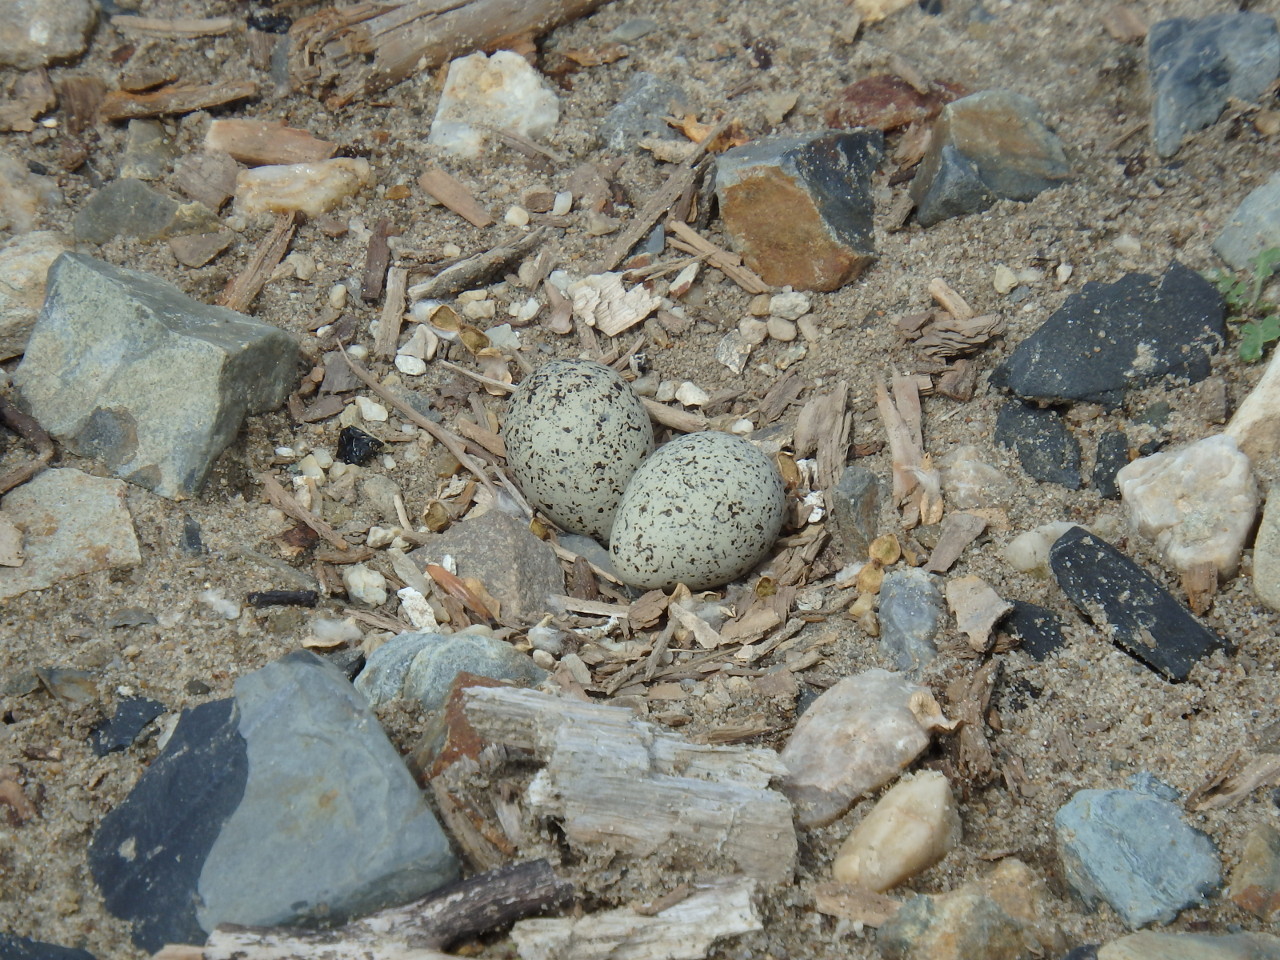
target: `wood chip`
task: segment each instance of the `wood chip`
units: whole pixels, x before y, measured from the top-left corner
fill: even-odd
[[[677,239],[670,242],[673,247],[684,252],[696,254],[718,269],[748,294],[756,295],[769,292],[771,288],[763,279],[742,264],[741,257],[716,245],[703,237],[687,224],[678,220],[671,220],[667,226]]]
[[[627,605],[614,604],[598,601],[579,599],[571,596],[552,594],[547,598],[553,607],[558,606],[568,611],[596,616],[625,618],[629,616],[631,607]]]
[[[106,85],[100,78],[88,76],[73,76],[63,79],[58,85],[59,104],[66,115],[66,131],[72,137],[76,137],[96,123],[100,106],[107,93]]]
[[[1218,566],[1210,560],[1195,565],[1181,573],[1181,585],[1188,598],[1188,604],[1193,613],[1200,615],[1206,613],[1213,603],[1218,590]]]
[[[273,228],[260,243],[251,258],[238,275],[230,280],[217,300],[217,304],[239,312],[246,311],[263,287],[283,258],[295,231],[297,222],[297,213],[276,214]]]
[[[191,38],[226,35],[241,28],[241,21],[232,17],[224,17],[200,19],[188,18],[166,19],[151,17],[122,14],[111,17],[111,26],[128,36],[141,36],[175,38]]]
[[[1229,808],[1238,803],[1255,790],[1280,784],[1280,754],[1268,753],[1259,755],[1248,761],[1243,769],[1233,774],[1226,774],[1239,758],[1237,753],[1230,756],[1219,772],[1206,784],[1192,793],[1186,800],[1186,807],[1195,812]]]
[[[948,513],[943,520],[938,539],[925,568],[928,572],[939,573],[946,573],[959,558],[967,547],[987,528],[987,520],[983,517],[967,512]]]
[[[405,300],[408,270],[401,267],[392,267],[387,272],[386,295],[379,321],[378,335],[375,342],[375,355],[384,358],[390,358],[396,353],[405,307]]]
[[[314,162],[331,158],[337,152],[337,144],[317,138],[305,130],[288,126],[281,121],[236,118],[212,120],[205,137],[205,150],[225,153],[239,161],[252,166]]]
[[[440,167],[432,165],[418,179],[419,186],[431,196],[459,216],[478,228],[486,228],[496,221],[475,199],[470,190],[462,183]]]
[[[941,278],[933,278],[928,285],[928,292],[942,308],[960,320],[966,320],[975,316],[975,312],[959,293],[955,290]]]
[[[310,511],[300,505],[295,498],[285,490],[275,478],[269,474],[262,474],[259,478],[269,501],[274,506],[293,519],[304,524],[340,551],[345,553],[350,550],[350,545],[330,525]]]
[[[411,300],[436,299],[446,299],[462,290],[480,287],[505,271],[540,245],[548,236],[546,228],[540,228],[509,243],[500,245],[450,265],[428,280],[414,285],[408,291]]]
[[[226,81],[207,85],[172,85],[150,92],[137,94],[119,90],[107,94],[100,104],[98,113],[102,120],[115,121],[170,115],[180,115],[257,97],[258,85],[251,81]]]

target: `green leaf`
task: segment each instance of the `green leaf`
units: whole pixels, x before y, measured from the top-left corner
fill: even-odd
[[[1262,340],[1266,343],[1273,342],[1280,338],[1280,314],[1271,314],[1257,321]]]
[[[1265,342],[1262,329],[1258,323],[1250,321],[1241,328],[1241,336],[1238,349],[1239,358],[1246,362],[1255,362],[1261,358]]]

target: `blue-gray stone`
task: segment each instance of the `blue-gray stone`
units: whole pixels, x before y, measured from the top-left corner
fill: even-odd
[[[601,124],[601,135],[604,147],[617,153],[626,153],[635,149],[641,140],[648,138],[674,139],[676,134],[664,118],[674,115],[687,98],[683,89],[675,83],[648,72],[642,72],[633,76],[623,94]]]
[[[1237,270],[1251,270],[1253,260],[1266,249],[1280,248],[1280,171],[1276,171],[1265,183],[1249,193],[1237,207],[1213,244],[1215,252],[1225,261]]]
[[[1224,302],[1215,287],[1200,275],[1175,261],[1161,278],[1134,272],[1111,284],[1088,282],[1080,292],[1071,296],[991,374],[990,382],[1023,398],[1049,402],[1086,401],[1114,408],[1122,404],[1126,389],[1148,385],[1168,375],[1195,383],[1210,375],[1211,359],[1225,340]]]
[[[1055,410],[1035,408],[1016,400],[1010,400],[1003,405],[998,414],[994,435],[996,443],[1015,450],[1024,471],[1037,481],[1059,483],[1072,491],[1081,487],[1080,461],[1081,457],[1079,445],[1060,415]]]
[[[161,279],[75,253],[64,253],[50,267],[46,299],[14,378],[33,416],[70,450],[81,456],[101,458],[115,475],[173,499],[189,498],[199,491],[222,450],[234,439],[247,415],[276,409],[297,381],[298,346],[287,332],[222,307],[198,303]]]
[[[1181,798],[1179,792],[1172,786],[1162,781],[1149,771],[1143,770],[1127,778],[1126,782],[1129,789],[1135,792],[1147,794],[1174,803],[1178,802]]]
[[[834,549],[845,563],[865,559],[878,530],[880,503],[880,484],[877,476],[872,471],[852,464],[845,469],[835,487],[829,492],[831,529]]]
[[[463,672],[520,683],[537,684],[547,677],[546,672],[534,664],[531,658],[499,638],[477,633],[462,632],[448,635],[429,633],[404,633],[375,650],[355,683],[356,688],[374,707],[400,697],[418,700],[428,712],[439,708],[444,702],[457,675]]]
[[[84,950],[66,947],[0,932],[0,960],[95,960],[92,954]]]
[[[1184,137],[1216,122],[1231,97],[1248,102],[1257,100],[1280,73],[1280,39],[1275,18],[1257,12],[1220,13],[1199,19],[1173,18],[1154,23],[1148,32],[1147,45],[1152,88],[1152,126],[1157,153],[1166,158],[1179,150]]]
[[[1103,790],[1080,790],[1054,816],[1057,846],[1067,880],[1079,896],[1090,904],[1105,899],[1132,930],[1156,922],[1169,923],[1184,909],[1202,902],[1220,883],[1220,860],[1211,838],[1183,822],[1179,805],[1151,795],[1123,789]]]
[[[308,652],[300,650],[239,679],[235,685],[240,732],[246,743],[249,771],[242,800],[218,834],[199,875],[197,918],[206,931],[222,923],[269,926],[335,922],[421,897],[456,878],[459,867],[446,838],[409,771],[369,707],[337,668]]]
[[[112,718],[98,725],[91,731],[90,738],[91,746],[96,756],[102,756],[127,749],[150,723],[166,711],[164,705],[146,697],[128,697],[120,701]]]
[[[944,602],[937,578],[918,568],[908,568],[888,572],[884,577],[880,592],[879,615],[881,650],[892,659],[897,670],[917,674],[934,658],[936,651],[934,640],[944,617]]]
[[[211,231],[219,226],[217,219],[208,208],[198,202],[181,203],[138,179],[124,178],[107,183],[85,203],[76,214],[73,224],[76,239],[82,242],[103,244],[117,237],[132,237],[147,241],[172,236]]]
[[[1109,499],[1119,499],[1120,493],[1116,478],[1118,471],[1129,463],[1129,443],[1127,435],[1121,430],[1109,430],[1099,438],[1094,468],[1091,477],[1091,483],[1100,496]]]

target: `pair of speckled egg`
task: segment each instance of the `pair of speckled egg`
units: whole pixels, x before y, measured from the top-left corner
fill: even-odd
[[[608,542],[614,569],[621,580],[635,587],[668,589],[682,582],[694,590],[723,585],[746,573],[760,561],[779,535],[785,510],[785,489],[777,467],[748,440],[715,431],[682,435],[653,452],[653,428],[644,406],[630,387],[613,369],[593,361],[553,360],[528,377],[512,397],[503,430],[509,467],[526,498],[564,530]]]

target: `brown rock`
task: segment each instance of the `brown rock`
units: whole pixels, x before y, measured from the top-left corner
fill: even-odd
[[[884,142],[880,132],[863,130],[846,134],[824,134],[806,138],[772,137],[724,153],[717,166],[716,188],[726,232],[748,266],[770,284],[819,291],[833,291],[858,276],[874,258],[870,177],[880,158]]]
[[[918,122],[924,122],[936,118],[944,105],[965,94],[963,88],[950,84],[937,84],[926,93],[921,93],[899,75],[881,74],[862,79],[846,87],[826,109],[824,116],[829,126],[842,129],[861,127],[872,127],[886,132]]]
[[[1243,909],[1247,910],[1265,921],[1271,921],[1280,911],[1280,830],[1263,822],[1248,833],[1240,861],[1231,875],[1229,898]]]

